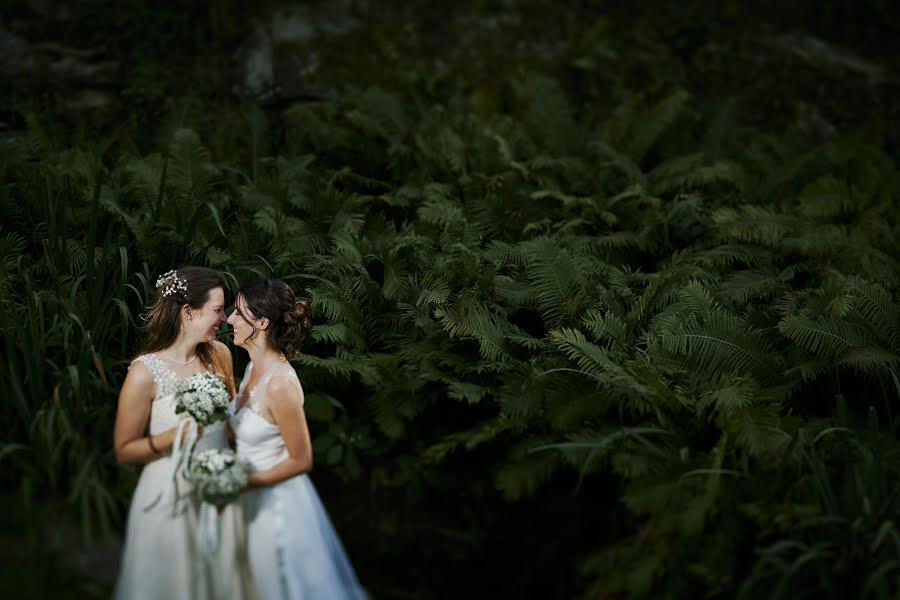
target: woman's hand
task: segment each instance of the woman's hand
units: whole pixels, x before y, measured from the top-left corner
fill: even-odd
[[[272,485],[311,470],[313,465],[312,446],[304,412],[302,392],[291,382],[284,377],[278,376],[271,379],[267,389],[268,404],[275,424],[283,437],[289,456],[277,464],[262,471],[255,472],[248,477],[248,489]]]
[[[229,447],[234,448],[236,443],[235,437],[235,433],[230,421],[226,420],[224,428],[226,437]]]
[[[204,431],[204,424],[201,422],[195,421],[197,428],[197,434],[198,438],[202,436]],[[188,427],[186,427],[183,433],[182,440],[183,445],[186,441],[188,433]]]
[[[152,436],[154,447],[162,453],[169,451],[174,447],[175,438],[178,431],[179,425]],[[190,427],[187,425],[182,428],[181,437],[181,444],[182,448],[186,444],[189,434]],[[198,434],[198,438],[202,435],[204,428],[203,423],[196,422]],[[196,421],[190,420],[186,420],[188,424]]]
[[[260,487],[264,486],[254,479],[256,473],[250,473],[248,476],[246,486],[242,489],[241,493],[246,493],[254,489]]]

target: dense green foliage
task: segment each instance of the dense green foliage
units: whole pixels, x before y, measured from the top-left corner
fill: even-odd
[[[59,144],[41,118],[31,118],[27,134],[0,144],[0,326],[8,401],[1,404],[0,479],[27,507],[62,498],[86,537],[119,529],[136,473],[115,465],[110,445],[116,395],[138,339],[141,313],[156,275],[179,264],[205,264],[222,271],[232,284],[267,274],[283,278],[311,300],[316,324],[309,341],[293,359],[305,387],[316,452],[316,479],[365,583],[377,597],[470,597],[892,598],[900,594],[900,447],[897,440],[900,354],[899,169],[875,123],[822,136],[801,126],[773,133],[740,119],[733,103],[704,103],[691,90],[666,82],[637,94],[621,81],[595,105],[574,101],[563,80],[534,70],[502,77],[482,94],[422,74],[269,113],[254,105],[224,106],[214,124],[197,114],[182,119],[159,152],[141,152],[134,143]],[[580,79],[588,88],[604,83],[593,62],[604,55],[585,33]]]

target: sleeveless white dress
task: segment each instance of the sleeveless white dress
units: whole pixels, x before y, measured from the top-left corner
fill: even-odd
[[[308,474],[302,474],[273,485],[249,490],[242,495],[244,516],[246,520],[250,563],[256,588],[262,600],[367,599]],[[301,385],[293,368],[287,363],[275,366],[260,379],[247,400],[231,419],[236,436],[238,456],[255,472],[271,468],[289,456],[279,429],[261,415],[259,401],[272,377],[281,376],[289,378],[303,394]],[[250,362],[232,407],[239,405],[253,366]]]
[[[257,598],[253,586],[246,553],[246,541],[243,520],[238,502],[226,506],[220,514],[220,546],[217,554],[212,560],[204,560],[200,553],[197,533],[199,504],[190,494],[190,485],[179,473],[174,500],[164,503],[160,501],[148,508],[167,485],[172,465],[169,452],[144,466],[130,505],[122,559],[114,596],[118,600],[212,600]],[[157,394],[151,405],[149,434],[156,435],[177,425],[188,416],[175,414],[174,386],[179,377],[158,356],[148,354],[137,357],[133,362],[141,361],[152,374],[157,388]],[[223,421],[206,427],[193,452],[207,449],[228,447]]]

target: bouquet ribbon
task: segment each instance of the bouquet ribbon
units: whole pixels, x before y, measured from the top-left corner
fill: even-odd
[[[207,502],[202,502],[199,514],[199,526],[198,531],[199,543],[202,554],[208,558],[215,556],[218,552],[219,540],[219,525],[218,510],[216,506]]]
[[[171,456],[171,468],[164,487],[152,502],[147,505],[144,510],[149,510],[158,503],[166,504],[173,502],[177,486],[177,478],[179,469],[181,469],[183,476],[187,476],[189,472],[190,457],[199,435],[196,422],[192,420],[183,420],[179,424],[175,434],[175,439]],[[182,449],[182,439],[185,425],[188,429],[187,438]]]

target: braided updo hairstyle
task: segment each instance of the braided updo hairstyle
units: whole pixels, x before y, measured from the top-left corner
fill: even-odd
[[[267,342],[288,359],[292,357],[310,331],[312,324],[309,314],[310,308],[308,302],[296,299],[293,290],[280,279],[263,279],[244,284],[238,291],[238,297],[242,297],[250,313],[258,319],[267,318],[270,326],[265,330]],[[254,338],[259,331],[247,317],[239,312],[239,316],[254,328],[254,332],[249,339]]]

